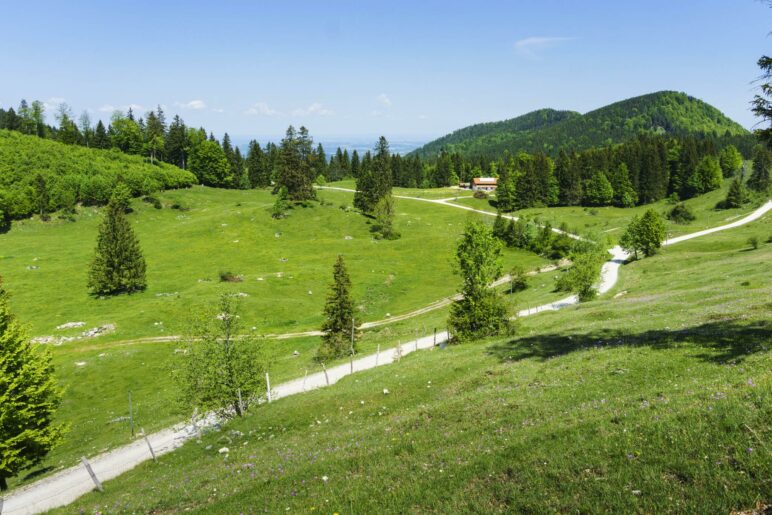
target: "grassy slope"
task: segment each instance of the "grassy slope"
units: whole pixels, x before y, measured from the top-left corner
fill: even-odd
[[[768,274],[772,244],[750,252],[745,242],[750,235],[764,236],[770,229],[768,216],[747,226],[680,244],[654,257],[623,267],[619,286],[599,301],[522,320],[518,336],[411,355],[400,364],[348,377],[334,387],[276,402],[161,459],[160,464],[147,463],[106,485],[106,493],[88,495],[62,512],[102,510],[142,512],[201,511],[227,513],[310,511],[351,513],[454,512],[720,512],[751,507],[759,500],[770,501],[772,462],[769,451],[772,390],[769,313],[772,290]],[[216,452],[222,445],[232,449],[227,459]]]
[[[655,203],[629,208],[605,207],[564,207],[532,208],[515,211],[514,215],[535,218],[543,222],[551,222],[554,227],[558,227],[563,223],[567,224],[569,230],[580,234],[593,233],[600,236],[607,236],[615,243],[622,234],[634,215],[640,216],[648,209],[653,208],[665,217],[673,206],[664,199]],[[742,208],[717,210],[714,205],[725,198],[732,181],[727,179],[719,189],[683,202],[693,210],[697,219],[688,224],[677,224],[665,219],[668,236],[676,236],[690,233],[731,222],[739,218],[761,204],[760,198]],[[454,202],[460,204],[495,213],[496,209],[485,199],[464,198]]]
[[[415,201],[398,200],[396,226],[404,236],[396,242],[373,241],[363,216],[339,209],[340,204],[351,204],[353,194],[326,190],[319,195],[333,204],[295,211],[285,220],[273,221],[268,211],[275,198],[265,191],[228,191],[200,188],[161,194],[167,204],[175,200],[192,207],[191,211],[157,210],[135,200],[136,213],[129,216],[140,238],[148,264],[148,290],[142,293],[99,300],[88,295],[86,283],[100,216],[99,210],[84,208],[76,223],[25,221],[14,224],[12,231],[0,237],[0,270],[12,295],[11,305],[21,318],[31,324],[33,335],[61,334],[54,329],[65,322],[84,321],[88,328],[112,322],[118,329],[101,341],[180,333],[188,310],[222,291],[247,293],[243,301],[244,321],[262,333],[293,332],[319,328],[325,293],[331,278],[331,265],[339,252],[346,256],[362,321],[379,319],[414,310],[453,293],[457,283],[450,281],[452,249],[469,213]],[[528,269],[541,265],[545,261],[529,252],[506,252],[506,266],[517,263]],[[245,275],[242,283],[223,284],[218,281],[218,273],[225,270]]]
[[[116,333],[95,339],[67,343],[52,349],[58,376],[66,391],[59,418],[73,427],[62,446],[49,455],[42,467],[70,467],[83,454],[91,455],[128,442],[127,391],[132,390],[137,426],[152,431],[174,424],[191,414],[173,402],[174,389],[169,372],[179,358],[176,342],[134,343],[126,339],[181,333],[190,309],[215,299],[219,291],[248,292],[242,307],[247,324],[257,324],[261,332],[317,329],[321,322],[321,310],[336,252],[345,252],[355,286],[355,297],[365,308],[366,321],[413,310],[455,293],[459,281],[451,275],[450,258],[457,234],[469,214],[460,210],[413,201],[398,201],[398,225],[404,236],[397,242],[372,242],[363,217],[337,208],[353,199],[350,193],[327,191],[320,195],[335,205],[299,209],[284,221],[272,221],[268,211],[273,198],[264,191],[241,192],[196,188],[161,195],[166,204],[176,200],[196,208],[184,212],[168,209],[158,211],[139,201],[133,204],[138,211],[131,216],[144,247],[149,266],[149,290],[145,293],[102,300],[89,297],[85,291],[86,267],[91,257],[99,211],[85,208],[76,223],[27,221],[15,224],[11,232],[0,237],[0,272],[13,295],[11,305],[21,319],[31,324],[31,334],[76,334],[83,329],[54,331],[55,326],[68,321],[86,321],[88,328],[108,322],[117,324]],[[313,358],[319,343],[318,337],[265,341],[273,384],[320,370]],[[378,344],[387,347],[446,326],[447,308],[366,332],[360,345],[361,352],[374,352]],[[516,263],[528,270],[546,262],[531,253],[506,251],[505,263],[508,267]],[[217,271],[226,269],[246,274],[244,283],[223,284],[216,282]],[[531,306],[546,294],[538,287],[514,296],[513,302]],[[156,294],[177,291],[179,296],[157,298]],[[285,271],[282,280],[264,271]],[[282,323],[303,316],[303,323]],[[342,235],[353,235],[354,240],[344,240]],[[214,282],[198,283],[205,276]],[[285,256],[291,259],[285,264],[278,259]]]

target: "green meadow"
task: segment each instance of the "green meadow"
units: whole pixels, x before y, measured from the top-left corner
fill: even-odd
[[[772,460],[769,447],[772,412],[772,357],[769,350],[772,243],[753,250],[746,242],[751,235],[767,241],[770,214],[757,222],[666,248],[656,256],[623,266],[618,286],[596,301],[519,320],[516,335],[412,354],[397,364],[349,376],[334,386],[266,405],[154,463],[148,462],[105,485],[105,494],[91,493],[60,512],[188,512],[456,513],[567,512],[720,513],[749,509],[770,499]],[[227,456],[217,452],[228,446]]]

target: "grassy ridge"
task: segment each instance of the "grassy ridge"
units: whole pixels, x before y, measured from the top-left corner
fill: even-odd
[[[628,99],[608,105],[582,115],[573,112],[544,109],[505,121],[479,124],[461,129],[433,141],[413,152],[424,158],[435,158],[442,149],[452,152],[456,151],[466,156],[483,156],[494,158],[502,155],[505,150],[515,153],[520,151],[533,152],[545,152],[553,155],[563,148],[579,150],[621,142],[640,134],[702,135],[735,136],[748,135],[747,130],[727,117],[716,108],[700,100],[679,92],[662,91]]]
[[[768,232],[770,214],[750,225],[669,247],[655,257],[625,266],[616,289],[598,301],[521,320],[518,336],[411,355],[400,364],[348,377],[334,387],[275,402],[163,458],[157,466],[149,462],[107,484],[105,494],[91,494],[62,511],[193,512],[321,511],[346,513],[607,511],[614,512],[721,512],[749,508],[769,498],[772,461],[769,451],[772,390],[769,314],[771,287],[766,265],[772,257],[772,245],[749,251],[746,238]],[[227,458],[216,452],[222,445],[231,448]]]

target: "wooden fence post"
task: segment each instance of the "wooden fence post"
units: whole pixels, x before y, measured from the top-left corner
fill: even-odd
[[[302,385],[302,390],[305,391],[305,386],[308,374],[308,369],[306,369]]]
[[[379,362],[380,346],[380,344],[378,344],[377,347],[376,355],[376,359],[375,366],[377,367]]]
[[[131,391],[128,391],[129,414],[130,422],[130,427],[131,435],[133,438],[134,434],[134,424],[133,415],[132,396]]]
[[[86,468],[92,480],[95,483],[97,491],[104,492],[103,486],[95,474],[89,462],[85,457],[81,457],[81,461]]]
[[[329,379],[326,367],[325,367],[324,363],[321,363],[325,377],[327,387],[328,385],[329,387]]]
[[[141,429],[144,439],[150,451],[153,461],[157,463],[157,459],[153,448],[144,430],[144,428]]]
[[[266,377],[267,395],[267,399],[269,403],[272,402],[272,398],[271,391],[269,374],[267,371],[265,375]]]

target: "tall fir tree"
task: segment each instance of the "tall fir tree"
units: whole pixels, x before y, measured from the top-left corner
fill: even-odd
[[[247,155],[245,163],[251,187],[256,188],[263,188],[270,185],[270,173],[266,156],[259,144],[256,140],[250,141]]]
[[[61,401],[62,393],[56,382],[50,351],[39,345],[33,346],[19,320],[12,314],[8,305],[8,296],[0,278],[0,492],[8,489],[7,479],[16,476],[22,471],[37,464],[61,441],[66,430],[66,426],[54,423],[55,412]]]
[[[90,271],[88,285],[91,292],[96,295],[112,295],[122,293],[130,293],[144,290],[146,286],[146,264],[137,238],[124,212],[124,207],[115,195],[108,204],[104,219],[100,225],[95,255]]]
[[[770,178],[770,169],[772,169],[772,152],[759,145],[754,148],[752,172],[747,182],[748,188],[761,193],[768,193],[771,185]]]
[[[324,310],[324,321],[322,327],[322,342],[318,351],[317,358],[322,362],[355,353],[357,348],[356,341],[356,329],[354,317],[354,304],[351,292],[351,280],[342,255],[338,255],[337,259],[333,267],[333,282],[330,287]]]
[[[281,187],[285,187],[290,200],[300,202],[311,200],[316,198],[310,171],[310,151],[311,140],[303,126],[300,132],[296,132],[293,126],[289,126],[280,147],[278,157],[275,189],[277,193]]]

